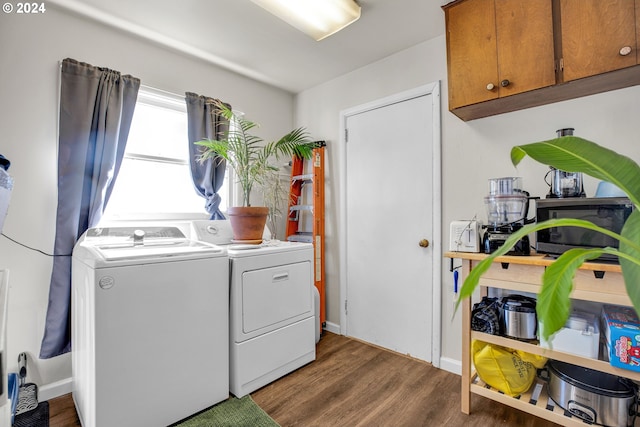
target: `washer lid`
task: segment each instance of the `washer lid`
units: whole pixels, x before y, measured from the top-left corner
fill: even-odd
[[[145,226],[128,226],[126,227],[113,227],[91,228],[86,231],[85,240],[92,241],[99,239],[103,239],[108,241],[123,240],[132,240],[136,232],[142,232],[145,239],[185,239],[185,236],[178,227],[168,226],[155,226],[151,227]]]
[[[89,229],[76,245],[74,249],[74,257],[94,266],[102,262],[128,261],[145,259],[182,258],[197,258],[217,256],[224,256],[225,252],[222,248],[208,243],[188,240],[178,227],[146,227],[125,227],[97,228]]]
[[[168,257],[183,255],[191,255],[207,253],[223,253],[222,249],[205,243],[192,241],[182,239],[180,240],[157,242],[146,242],[142,245],[138,245],[131,243],[98,245],[93,247],[103,260],[110,261],[129,259]]]

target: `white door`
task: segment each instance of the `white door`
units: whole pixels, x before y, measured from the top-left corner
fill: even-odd
[[[434,277],[439,276],[434,274],[434,254],[440,256],[439,221],[440,200],[439,137],[439,97],[437,86],[419,90],[406,93],[350,110],[344,114],[346,153],[346,263],[346,291],[343,295],[345,334],[429,362],[434,361],[434,342],[439,343],[440,313],[439,279],[434,293]],[[439,360],[439,346],[435,349]]]

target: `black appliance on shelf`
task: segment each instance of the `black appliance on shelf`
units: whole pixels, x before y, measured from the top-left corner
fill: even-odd
[[[488,223],[483,227],[485,231],[483,237],[482,246],[485,253],[491,253],[503,245],[510,235],[525,225],[535,221],[526,219],[530,197],[529,192],[522,190],[522,177],[504,177],[489,179],[489,196],[484,198],[485,206],[487,210]],[[530,242],[528,236],[523,236],[507,254],[512,255],[530,255]]]
[[[493,252],[503,245],[505,242],[512,234],[524,225],[515,223],[514,224],[500,225],[489,225],[485,226],[486,230],[483,236],[483,251],[488,254]],[[513,248],[506,255],[530,255],[530,240],[528,236],[525,236],[517,241]]]
[[[541,199],[536,202],[536,218],[540,222],[552,219],[580,219],[587,220],[602,228],[619,234],[627,220],[635,208],[630,199],[625,197],[604,197],[596,198]],[[585,228],[569,226],[564,226],[539,230],[536,234],[536,249],[538,253],[544,253],[556,257],[573,248],[585,248],[589,249],[609,247],[618,248],[619,244],[618,240],[605,234]],[[598,260],[618,262],[616,255],[603,254]]]

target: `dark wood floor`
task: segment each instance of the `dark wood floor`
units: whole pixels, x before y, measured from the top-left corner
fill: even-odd
[[[315,426],[347,427],[366,426],[415,427],[419,426],[538,427],[549,427],[557,425],[476,395],[472,396],[471,416],[461,413],[459,404],[461,377],[433,367],[429,364],[348,338],[326,332],[318,344],[316,361],[251,394],[255,402],[283,427],[298,426],[310,427]],[[50,400],[50,427],[80,427],[70,394]]]

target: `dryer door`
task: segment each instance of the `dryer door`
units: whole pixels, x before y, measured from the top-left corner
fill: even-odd
[[[312,299],[312,271],[310,262],[301,262],[279,266],[244,272],[242,276],[242,328],[244,335],[263,329],[262,333],[291,323],[307,317],[313,314]]]

